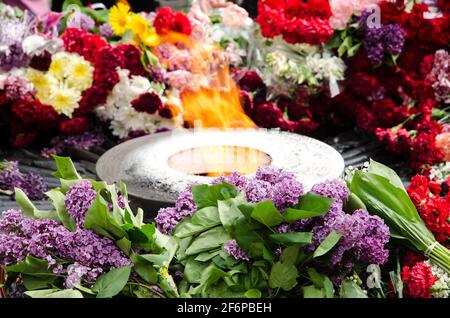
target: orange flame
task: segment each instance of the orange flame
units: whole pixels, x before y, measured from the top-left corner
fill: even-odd
[[[231,77],[230,71],[228,65],[222,65],[216,69],[211,69],[217,59],[213,54],[223,49],[215,45],[200,43],[183,34],[170,32],[162,36],[162,41],[172,43],[182,43],[191,53],[192,58],[191,63],[191,71],[196,75],[195,79],[200,79],[201,84],[197,87],[184,89],[180,94],[183,110],[183,119],[190,126],[209,128],[255,128],[256,126],[250,118],[245,113],[242,106],[240,98],[239,89],[236,85]]]

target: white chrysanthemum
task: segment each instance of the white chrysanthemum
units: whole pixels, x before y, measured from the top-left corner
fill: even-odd
[[[94,67],[87,61],[80,57],[73,57],[68,68],[68,75],[66,81],[69,86],[73,88],[78,90],[83,91],[91,87],[93,80]]]
[[[448,274],[441,268],[430,261],[428,260],[424,263],[430,267],[433,275],[439,279],[435,282],[430,291],[433,298],[449,298],[450,296],[450,278]]]
[[[78,102],[81,100],[81,93],[78,91],[71,88],[66,87],[62,86],[63,87],[55,87],[51,92],[48,102],[55,110],[59,114],[63,114],[71,118],[73,113],[79,106]]]

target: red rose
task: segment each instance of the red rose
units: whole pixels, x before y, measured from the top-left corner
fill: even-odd
[[[55,111],[51,106],[42,104],[39,100],[35,99],[36,100],[19,100],[13,103],[12,110],[14,114],[22,123],[30,125],[39,125],[39,128],[44,130],[51,129],[57,124],[58,119],[58,115]]]
[[[62,121],[60,124],[60,129],[62,133],[67,134],[73,135],[77,134],[81,134],[89,130],[90,126],[89,119],[84,117],[80,117],[78,118],[73,118],[69,120]]]
[[[158,34],[163,34],[169,32],[167,31],[172,31],[185,34],[190,36],[192,29],[189,19],[185,15],[180,12],[175,12],[169,7],[161,7],[156,12],[156,16],[154,20],[153,24]]]
[[[148,92],[142,94],[131,102],[131,105],[136,111],[141,112],[145,112],[149,114],[153,114],[160,109],[163,105],[161,99],[159,95],[153,92]]]

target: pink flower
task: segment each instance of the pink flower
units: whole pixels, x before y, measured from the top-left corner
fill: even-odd
[[[175,70],[177,71],[169,72],[167,74],[167,81],[169,85],[176,89],[181,90],[182,90],[189,85],[192,80],[193,76],[191,72],[183,70]]]
[[[251,18],[249,18],[248,12],[244,9],[235,4],[231,3],[229,5],[222,9],[220,14],[222,18],[224,25],[230,28],[238,29],[242,27],[247,27],[251,26],[253,22]]]
[[[450,132],[444,132],[446,133],[442,133],[436,136],[436,145],[439,150],[444,154],[444,161],[450,161]]]
[[[191,37],[197,40],[201,40],[205,39],[211,26],[211,22],[209,17],[202,9],[199,3],[194,3],[191,8],[187,16],[189,18],[192,28]]]
[[[363,11],[369,7],[376,4],[380,0],[331,0],[330,3],[331,10],[333,15],[330,19],[330,23],[332,27],[337,29],[344,28],[347,24],[353,14],[359,15]]]

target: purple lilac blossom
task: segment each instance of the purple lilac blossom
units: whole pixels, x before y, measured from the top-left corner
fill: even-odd
[[[90,269],[91,268],[78,264],[80,263],[76,262],[73,264],[68,266],[67,269],[67,276],[64,284],[67,289],[70,289],[74,287],[74,286],[81,285],[82,278],[88,274]]]
[[[434,90],[434,95],[437,101],[442,102],[449,104],[450,102],[450,56],[447,51],[442,49],[435,52],[433,68],[426,78],[426,81],[431,83]]]
[[[228,240],[224,245],[224,251],[230,256],[239,261],[241,260],[244,261],[250,261],[250,256],[244,251],[240,248],[236,241],[237,240]]]
[[[67,27],[70,28],[77,28],[82,29],[86,31],[91,31],[95,26],[95,21],[89,16],[81,12],[74,12],[69,18],[67,22]]]
[[[383,41],[383,28],[368,28],[366,32],[364,37],[363,44],[367,54],[367,56],[371,63],[377,65],[383,63],[384,53],[385,48]]]
[[[54,155],[59,155],[63,154],[66,149],[89,150],[93,147],[102,145],[105,140],[105,136],[103,132],[99,131],[92,132],[88,131],[78,135],[74,135],[56,136],[50,141],[51,147],[41,149],[41,155],[45,158],[50,159]]]
[[[396,24],[390,24],[383,26],[383,41],[385,45],[386,51],[393,55],[397,55],[402,52],[405,40],[406,33],[400,25]]]
[[[74,232],[71,232],[55,220],[47,219],[40,219],[36,220],[23,216],[20,211],[16,210],[4,211],[0,223],[0,265],[10,265],[22,261],[29,255],[47,260],[50,265],[55,265],[60,258],[66,262],[75,263],[90,268],[85,277],[88,282],[91,282],[103,272],[108,271],[113,268],[117,268],[131,264],[130,260],[115,246],[114,242],[105,237],[101,237],[89,230],[78,229]],[[55,266],[55,271],[59,273],[64,272],[63,266]]]
[[[329,181],[322,182],[317,184],[312,187],[311,192],[315,193],[319,195],[327,197],[339,202],[345,202],[348,198],[350,194],[350,191],[344,183],[338,180],[327,180]]]
[[[81,181],[74,185],[67,191],[65,201],[65,206],[71,218],[75,220],[78,227],[83,228],[87,212],[92,203],[95,199],[97,194],[89,181]]]
[[[105,38],[109,38],[113,36],[114,35],[114,31],[113,31],[111,26],[109,22],[108,22],[106,23],[105,23],[99,27],[99,31],[101,36]]]
[[[155,221],[158,229],[161,233],[169,235],[171,234],[173,230],[177,225],[183,218],[185,216],[182,216],[178,210],[174,207],[169,207],[167,208],[163,208],[159,210],[157,216],[155,217]]]
[[[31,173],[22,174],[19,170],[18,162],[14,161],[13,162],[7,161],[2,162],[4,163],[0,163],[0,190],[9,191],[13,193],[15,188],[19,188],[23,190],[28,197],[32,200],[40,200],[44,198],[44,193],[48,190],[48,186],[42,177],[38,175]]]

